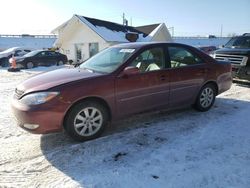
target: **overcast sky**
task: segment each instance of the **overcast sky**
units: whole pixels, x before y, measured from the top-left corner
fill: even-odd
[[[245,32],[250,32],[250,0],[122,0],[36,0],[2,0],[0,4],[0,34],[48,34],[59,25],[71,18],[74,14],[106,20],[119,23],[122,23],[122,13],[124,12],[130,24],[134,26],[164,22],[169,27],[174,27],[174,36],[186,36],[207,35],[209,34],[220,35],[222,26],[224,37],[232,33],[241,34]]]

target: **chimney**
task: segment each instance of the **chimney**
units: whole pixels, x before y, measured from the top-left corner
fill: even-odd
[[[138,33],[127,32],[125,35],[126,39],[131,42],[136,42],[139,36],[138,37]]]

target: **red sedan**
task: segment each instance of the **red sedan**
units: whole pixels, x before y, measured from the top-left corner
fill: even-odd
[[[79,141],[89,140],[98,137],[104,130],[108,122],[133,114],[145,111],[165,108],[170,109],[191,106],[200,111],[206,111],[211,108],[217,95],[229,89],[232,83],[231,72],[231,63],[219,62],[197,49],[186,45],[174,43],[129,43],[114,46],[104,50],[83,63],[79,67],[73,68],[66,68],[44,73],[31,78],[17,86],[12,102],[12,109],[21,127],[33,133],[47,133],[59,131],[65,129],[68,134],[73,138]]]

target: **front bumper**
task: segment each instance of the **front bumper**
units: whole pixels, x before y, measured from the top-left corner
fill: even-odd
[[[39,105],[31,107],[23,104],[18,101],[19,100],[13,99],[12,98],[12,103],[11,105],[12,111],[16,119],[18,125],[22,128],[32,133],[37,134],[44,134],[48,133],[61,131],[63,126],[62,126],[64,115],[64,113],[59,110],[58,110],[51,105]]]
[[[242,79],[250,81],[250,66],[241,66],[233,65],[232,63],[232,77],[238,79]]]

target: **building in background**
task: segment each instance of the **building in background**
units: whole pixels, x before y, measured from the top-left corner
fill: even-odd
[[[45,49],[53,47],[54,42],[55,44],[56,38],[58,36],[52,35],[29,35],[25,34],[21,35],[5,35],[1,34],[0,37],[0,51],[3,51],[10,48],[15,47],[21,47],[33,49]]]
[[[136,42],[164,41],[172,41],[171,36],[165,24],[163,23],[144,26],[138,27],[133,27],[119,24],[111,22],[82,16],[78,15],[74,15],[71,19],[67,21],[53,30],[52,33],[59,35],[56,41],[55,40],[54,46],[59,48],[61,52],[67,55],[68,59],[75,61],[85,60],[94,55],[100,51],[108,47],[119,43]]]

